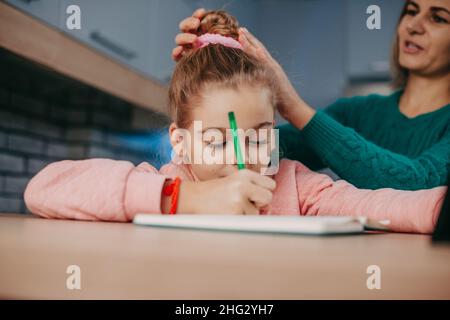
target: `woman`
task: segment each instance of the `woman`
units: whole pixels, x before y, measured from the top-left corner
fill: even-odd
[[[378,189],[387,187],[408,190],[424,189],[446,184],[450,161],[450,36],[450,0],[415,0],[406,2],[399,21],[393,50],[394,82],[399,90],[388,96],[373,95],[340,99],[322,111],[316,111],[299,97],[281,67],[271,56],[262,43],[244,28],[240,29],[239,39],[246,51],[271,66],[280,84],[278,111],[291,124],[280,126],[280,147],[286,157],[300,161],[315,170],[326,167],[330,168],[342,178],[360,188]],[[177,46],[171,53],[177,61],[197,39],[196,32],[205,11],[199,8],[193,15],[180,23],[181,34],[176,37]]]

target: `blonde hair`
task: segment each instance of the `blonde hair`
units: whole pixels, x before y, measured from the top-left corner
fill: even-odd
[[[210,44],[202,48],[193,50],[185,56],[177,63],[171,79],[169,90],[169,110],[173,121],[181,128],[186,128],[191,121],[190,112],[194,104],[195,99],[201,98],[201,92],[210,85],[238,90],[243,85],[251,85],[270,89],[273,106],[275,106],[275,99],[276,85],[270,72],[260,61],[240,49],[232,48],[219,44]],[[201,22],[196,35],[213,33],[231,37],[238,40],[238,31],[239,25],[236,19],[223,10],[208,11]]]

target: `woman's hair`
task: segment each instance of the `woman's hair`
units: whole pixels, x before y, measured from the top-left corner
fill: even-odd
[[[221,44],[210,44],[204,47],[193,50],[180,59],[176,66],[171,79],[169,90],[169,108],[172,119],[180,128],[186,128],[191,121],[190,112],[200,98],[203,90],[216,86],[222,88],[229,88],[238,90],[242,85],[248,85],[270,89],[273,106],[275,103],[275,83],[269,70],[259,61],[242,50],[225,46]],[[238,21],[223,10],[207,12],[201,22],[197,32],[198,36],[209,33],[230,37],[238,41]]]
[[[398,28],[403,18],[406,14],[406,10],[408,2],[406,0],[397,24],[396,33],[392,48],[391,61],[391,69],[393,80],[391,85],[395,88],[403,88],[406,84],[408,77],[409,73],[407,69],[401,66],[399,62],[399,52],[400,48],[399,44]]]

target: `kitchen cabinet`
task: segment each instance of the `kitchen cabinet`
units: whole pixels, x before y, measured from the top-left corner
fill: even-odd
[[[59,0],[5,0],[5,2],[41,20],[54,27],[59,27]]]
[[[174,38],[178,31],[178,25],[180,20],[192,14],[193,4],[189,1],[145,0],[135,0],[126,2],[122,0],[7,0],[6,2],[51,26],[56,28],[102,53],[146,76],[164,82],[169,80],[174,64],[171,58],[171,51],[174,45]],[[69,15],[65,11],[69,5],[78,5],[81,10],[81,29],[69,30],[66,25],[66,20]]]
[[[150,76],[152,68],[151,53],[151,49],[154,44],[152,37],[152,18],[154,1],[142,0],[125,1],[119,0],[59,0],[61,9],[60,12],[60,21],[59,28],[66,33],[87,44],[93,48],[130,67],[139,72]],[[66,26],[66,20],[68,16],[65,9],[72,4],[79,5],[81,12],[81,29],[69,30]]]
[[[175,44],[174,39],[178,31],[179,22],[186,17],[191,15],[197,7],[222,8],[226,0],[211,0],[207,1],[191,0],[134,0],[130,1],[118,0],[7,0],[6,2],[71,36],[79,41],[148,77],[164,83],[168,83],[175,63],[171,57],[171,52]],[[71,5],[79,5],[81,13],[81,29],[69,30],[66,25],[66,21],[69,16],[66,12],[67,7]],[[255,0],[246,0],[230,6],[238,17],[243,14],[248,22],[254,11]]]

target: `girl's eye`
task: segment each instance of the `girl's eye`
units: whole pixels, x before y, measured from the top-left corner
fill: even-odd
[[[225,141],[226,142],[218,143],[209,143],[208,146],[209,147],[216,149],[219,148],[223,148],[225,147],[227,142]]]
[[[255,145],[259,146],[260,145],[264,145],[268,143],[268,141],[267,140],[263,140],[255,141],[249,140],[249,144],[251,145]]]
[[[433,15],[432,18],[433,21],[439,23],[447,23],[449,22],[445,19],[437,15]]]

